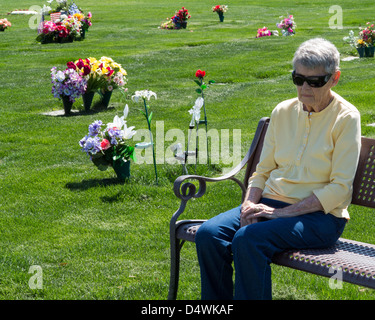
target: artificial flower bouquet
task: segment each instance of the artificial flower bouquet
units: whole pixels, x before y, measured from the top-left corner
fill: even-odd
[[[191,16],[186,8],[182,7],[183,8],[178,11],[176,11],[174,16],[170,18],[167,18],[166,21],[162,22],[160,26],[158,27],[161,29],[177,29],[186,28],[187,22],[187,21]]]
[[[182,10],[181,8],[180,10],[176,12],[175,16],[179,18],[178,19],[182,22],[183,21],[187,21],[190,17],[191,19],[191,15],[189,14],[187,9],[183,7],[182,6]]]
[[[295,24],[294,20],[293,15],[288,15],[290,16],[286,18],[280,17],[281,18],[282,18],[281,22],[276,24],[277,27],[280,28],[283,36],[287,36],[294,35],[295,33],[296,24]]]
[[[56,98],[62,99],[65,97],[69,98],[70,102],[74,103],[76,99],[82,95],[85,91],[87,86],[87,82],[79,73],[72,69],[67,69],[63,71],[58,70],[55,66],[51,70],[52,95]]]
[[[124,111],[124,115],[121,117],[115,116],[113,122],[109,123],[105,126],[101,120],[97,120],[88,126],[88,134],[78,142],[82,150],[88,155],[94,164],[99,170],[104,171],[110,166],[115,168],[117,162],[123,163],[131,160],[135,161],[135,150],[133,146],[129,145],[128,140],[132,138],[136,131],[133,130],[135,126],[128,127],[125,119],[126,119],[128,112],[128,107],[126,104]]]
[[[370,47],[374,46],[375,32],[374,28],[374,24],[370,24],[370,22],[367,22],[366,25],[367,25],[366,28],[359,28],[359,40],[363,40],[360,43],[358,42],[362,47]]]
[[[349,36],[343,38],[343,40],[350,44],[350,46],[357,50],[360,57],[374,57],[374,44],[375,34],[374,25],[367,21],[366,28],[359,28],[358,36],[355,36],[353,30],[349,30]]]
[[[216,12],[219,16],[220,22],[223,22],[224,20],[224,13],[227,12],[228,8],[228,6],[226,5],[217,5],[213,7],[212,8],[213,12]]]
[[[186,8],[182,7],[182,9],[178,10],[175,14],[171,19],[175,26],[175,30],[176,29],[186,28],[187,22],[187,20],[191,18],[191,16]]]
[[[362,39],[361,39],[357,36],[354,35],[354,31],[352,30],[349,31],[349,36],[344,37],[343,40],[348,43],[351,47],[356,48],[361,48],[366,47],[366,42]]]
[[[43,43],[60,42],[71,42],[75,40],[83,40],[85,37],[85,33],[92,24],[91,20],[92,16],[91,11],[86,15],[77,7],[75,3],[68,5],[66,0],[56,0],[58,7],[53,10],[49,10],[51,16],[54,15],[54,18],[49,21],[44,21],[38,31],[37,41]],[[43,12],[47,11],[44,7]],[[47,2],[52,2],[52,0]]]
[[[161,29],[175,29],[176,27],[172,19],[173,18],[166,18],[166,21],[163,21],[159,27]]]
[[[11,22],[9,21],[5,18],[1,19],[0,20],[0,31],[4,31],[6,28],[11,27]]]
[[[264,27],[262,28],[261,28],[257,30],[257,34],[256,38],[259,38],[267,36],[278,36],[279,34],[277,30],[272,31],[267,28],[268,27]]]
[[[223,13],[227,12],[228,8],[228,6],[226,5],[217,5],[212,7],[213,12],[217,12],[219,14],[220,12]]]
[[[98,61],[95,57],[91,57],[84,59],[79,59],[75,61],[71,61],[67,63],[67,67],[71,69],[76,70],[81,76],[87,80],[87,92],[93,91],[97,91],[99,88],[103,91],[111,91],[115,89],[124,87],[126,83],[126,72],[121,65],[116,62],[111,58],[103,56]]]

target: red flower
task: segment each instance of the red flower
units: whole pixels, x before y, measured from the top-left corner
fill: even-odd
[[[203,78],[205,76],[206,72],[198,69],[196,72],[195,76],[199,78]]]
[[[79,59],[77,65],[78,68],[80,69],[84,67],[85,65],[82,59]]]
[[[76,65],[71,61],[67,63],[67,65],[68,69],[72,69],[76,70]]]
[[[58,36],[63,38],[67,37],[69,33],[67,29],[63,26],[60,25],[56,27],[57,33],[58,31]]]
[[[101,146],[102,150],[106,150],[111,147],[110,143],[107,139],[103,139],[101,142]]]
[[[91,72],[91,70],[90,66],[86,65],[83,67],[83,74],[84,76],[87,75]]]
[[[105,74],[108,76],[111,76],[114,72],[114,70],[109,67],[105,68],[109,71]]]

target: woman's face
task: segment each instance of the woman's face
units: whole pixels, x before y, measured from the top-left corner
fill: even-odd
[[[312,111],[319,112],[323,110],[331,102],[332,96],[331,88],[336,85],[339,79],[340,75],[340,71],[336,71],[331,77],[325,85],[321,87],[312,87],[305,81],[302,86],[297,86],[298,99],[303,103],[306,110],[310,112]],[[324,76],[328,74],[325,70],[323,66],[313,69],[308,68],[300,64],[296,65],[295,73],[302,76],[307,77],[320,76]]]

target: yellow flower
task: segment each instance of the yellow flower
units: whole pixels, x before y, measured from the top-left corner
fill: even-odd
[[[82,21],[84,19],[84,15],[79,13],[77,13],[73,15],[77,20],[78,18],[78,21]]]
[[[104,56],[99,59],[103,62],[108,62],[106,63],[113,62],[114,62],[112,58]]]

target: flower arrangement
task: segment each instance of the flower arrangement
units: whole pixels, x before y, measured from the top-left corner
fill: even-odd
[[[9,21],[5,18],[1,19],[0,20],[0,31],[4,31],[6,28],[11,27],[11,22]]]
[[[278,36],[279,34],[277,30],[272,31],[267,28],[268,27],[264,27],[262,28],[261,28],[257,30],[257,34],[256,38],[259,38],[267,36]]]
[[[366,22],[367,27],[363,29],[363,28],[359,27],[359,31],[358,36],[354,36],[354,31],[352,30],[349,31],[349,36],[343,38],[343,40],[350,44],[353,48],[357,48],[372,47],[374,46],[375,32],[374,28],[374,24],[370,24],[370,22]]]
[[[67,63],[67,67],[71,69],[76,70],[81,76],[87,80],[87,92],[94,91],[100,89],[103,91],[111,91],[115,89],[124,87],[126,83],[126,77],[127,73],[123,67],[112,59],[113,58],[103,56],[98,61],[95,57],[91,57],[84,59],[79,59],[75,61],[71,61]]]
[[[60,42],[71,42],[75,40],[83,40],[85,37],[85,33],[93,23],[91,21],[92,15],[90,11],[87,15],[84,15],[82,11],[74,4],[69,7],[68,11],[56,13],[57,17],[50,21],[42,21],[41,25],[38,31],[39,33],[36,39],[37,41],[43,43]],[[64,13],[70,12],[68,15]],[[61,4],[66,3],[66,1],[61,3]]]
[[[166,21],[162,22],[160,26],[158,27],[161,29],[176,29],[175,23],[174,23],[172,18],[166,18]]]
[[[181,22],[186,21],[190,18],[191,18],[191,16],[186,8],[182,7],[182,9],[180,9],[180,10],[176,12],[175,17],[177,17]]]
[[[228,6],[226,5],[217,5],[213,7],[212,8],[213,12],[217,12],[219,15],[219,13],[223,13],[227,12],[228,8]]]
[[[87,81],[79,75],[79,73],[72,69],[67,69],[63,71],[59,70],[54,66],[51,70],[52,93],[55,98],[63,99],[63,97],[69,97],[70,102],[75,102],[75,100],[85,92],[87,85]]]
[[[113,167],[116,172],[117,165],[120,165],[131,160],[135,161],[135,156],[134,147],[128,144],[127,140],[131,139],[136,132],[133,130],[135,126],[128,127],[125,119],[128,114],[128,106],[126,105],[124,109],[124,113],[122,117],[115,116],[112,123],[108,123],[105,128],[102,120],[97,120],[88,126],[88,134],[78,142],[82,151],[87,154],[98,169],[102,171],[106,170],[109,166]]]
[[[147,104],[146,99],[149,101],[151,97],[153,97],[157,100],[157,96],[156,93],[149,90],[143,90],[139,91],[135,91],[135,93],[131,98],[134,102],[139,103],[137,102],[142,101],[144,105],[144,110],[146,111],[140,111],[145,117],[148,125],[148,129],[150,134],[150,144],[144,146],[143,148],[146,148],[150,146],[152,147],[153,155],[154,170],[155,172],[156,184],[158,184],[158,179],[156,163],[155,154],[155,150],[153,141],[153,137],[151,129],[151,122],[153,113],[151,111],[150,113],[150,108]]]
[[[296,24],[295,24],[294,20],[293,15],[289,15],[289,17],[285,18],[284,18],[281,16],[282,19],[280,23],[276,23],[276,26],[281,29],[282,34],[283,36],[287,36],[294,35],[295,33]]]
[[[354,36],[354,31],[352,30],[349,31],[349,36],[344,37],[343,40],[348,43],[351,47],[356,48],[364,47],[366,46],[364,41],[357,36]]]
[[[167,18],[165,22],[164,20],[159,27],[161,29],[177,29],[186,28],[187,24],[187,21],[191,16],[186,8],[182,7],[183,8],[178,11],[176,11],[174,16],[170,18]]]
[[[374,25],[367,21],[366,28],[359,28],[358,36],[355,36],[353,30],[349,30],[349,36],[343,38],[349,45],[357,50],[360,57],[374,57],[374,44],[375,34]]]
[[[374,24],[370,24],[370,22],[367,22],[366,25],[367,25],[366,28],[358,28],[360,29],[359,34],[359,40],[362,40],[361,45],[362,46],[370,47],[374,46],[375,32],[374,28]]]

